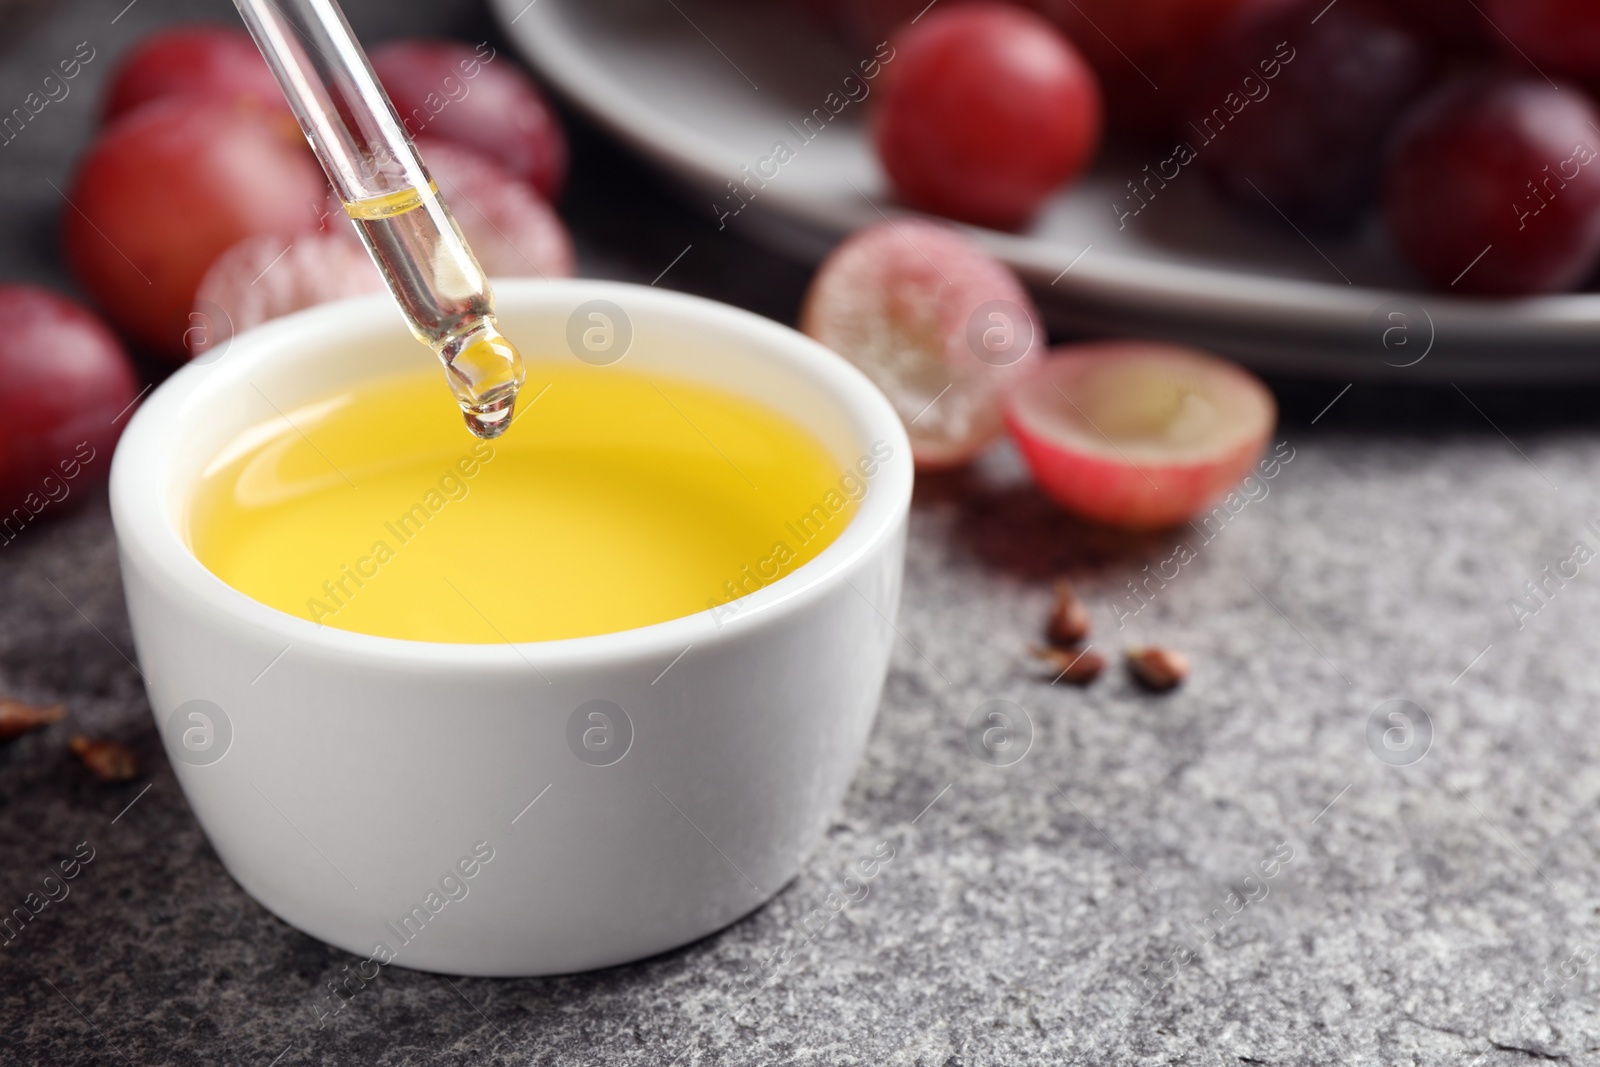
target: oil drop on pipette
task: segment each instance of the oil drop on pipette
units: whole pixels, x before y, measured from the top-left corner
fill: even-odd
[[[520,355],[495,322],[490,285],[422,163],[335,0],[235,0],[239,11],[283,90],[307,138],[416,337],[438,355],[470,431],[480,438],[496,438],[510,426],[525,370]]]
[[[410,188],[344,203],[346,209],[417,338],[436,352],[444,363],[449,382],[470,430],[480,438],[497,438],[510,424],[517,394],[524,380],[524,367],[518,351],[497,329],[488,282],[432,182],[425,188]]]

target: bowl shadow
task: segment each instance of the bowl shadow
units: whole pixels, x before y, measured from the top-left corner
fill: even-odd
[[[1078,575],[1128,563],[1147,561],[1171,551],[1171,533],[1184,527],[1131,532],[1075,517],[1051,501],[1030,483],[996,485],[972,467],[959,470],[918,473],[913,496],[913,512],[955,511],[952,533],[956,545],[987,567],[1025,580],[1039,580]]]

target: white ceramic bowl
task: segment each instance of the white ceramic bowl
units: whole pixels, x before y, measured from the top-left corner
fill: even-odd
[[[243,888],[287,923],[375,962],[354,969],[366,976],[387,964],[469,975],[532,975],[578,971],[637,959],[702,937],[758,907],[796,873],[848,786],[873,719],[893,642],[912,477],[910,451],[898,417],[876,388],[842,359],[791,329],[728,306],[663,290],[586,281],[496,283],[501,325],[530,359],[571,360],[569,321],[581,304],[608,300],[632,322],[628,365],[713,383],[776,407],[816,433],[845,471],[876,449],[880,457],[854,519],[818,557],[727,608],[618,633],[546,643],[473,645],[409,642],[323,628],[257,603],[214,577],[189,551],[182,518],[199,472],[238,431],[345,384],[435,360],[409,336],[386,295],[321,306],[241,335],[213,362],[185,367],[151,395],[126,430],[112,466],[112,506],[132,627],[152,709],[181,786],[218,855]]]

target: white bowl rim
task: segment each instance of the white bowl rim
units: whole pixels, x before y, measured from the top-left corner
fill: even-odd
[[[691,645],[728,640],[751,628],[772,624],[826,591],[898,533],[912,494],[913,474],[910,444],[899,416],[876,386],[847,360],[796,330],[751,312],[691,294],[628,283],[588,279],[494,279],[498,308],[513,304],[558,305],[599,298],[706,322],[708,326],[747,337],[760,352],[776,355],[825,390],[867,448],[883,439],[893,452],[879,467],[848,525],[817,556],[755,592],[728,603],[739,608],[717,625],[710,609],[630,630],[551,641],[480,644],[418,641],[371,635],[317,624],[261,603],[228,585],[199,561],[174,523],[167,502],[181,412],[208,392],[225,391],[251,368],[267,365],[318,335],[328,343],[376,329],[394,330],[397,312],[387,292],[318,305],[238,334],[217,363],[186,365],[150,393],[129,422],[114,453],[110,495],[120,552],[144,565],[155,578],[181,593],[192,609],[217,619],[233,621],[302,652],[377,665],[522,671],[543,666],[582,666],[629,659],[679,655]],[[232,367],[229,378],[211,377],[211,370]]]

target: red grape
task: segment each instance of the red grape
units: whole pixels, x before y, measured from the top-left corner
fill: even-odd
[[[0,321],[6,324],[0,336],[0,546],[4,546],[40,514],[106,479],[112,452],[126,418],[118,418],[135,399],[138,381],[119,341],[95,315],[63,297],[32,285],[0,285]]]
[[[791,6],[818,28],[830,34],[838,31],[839,16],[837,0],[791,0]]]
[[[1491,39],[1501,39],[1478,6],[1464,7],[1461,0],[1388,0],[1388,6],[1441,53],[1468,56],[1484,56],[1492,51]]]
[[[1386,175],[1385,204],[1388,227],[1405,257],[1429,280],[1465,292],[1508,295],[1560,291],[1580,283],[1600,262],[1600,162],[1595,149],[1600,116],[1579,90],[1555,87],[1537,76],[1480,74],[1461,76],[1440,87],[1418,104],[1398,128]]]
[[[843,0],[838,6],[837,23],[846,41],[865,53],[875,46],[888,40],[894,32],[929,8],[928,0]]]
[[[257,234],[234,244],[215,259],[198,284],[184,339],[191,356],[198,357],[218,345],[226,345],[234,335],[276,318],[333,300],[386,291],[384,281],[366,249],[344,221],[343,207],[334,202],[336,228],[298,236],[286,250],[284,238],[274,234]]]
[[[558,215],[532,187],[519,180],[495,160],[456,143],[424,137],[415,143],[459,226],[484,270],[494,276],[564,277],[574,273],[574,254],[571,239]]]
[[[564,183],[567,164],[565,135],[552,108],[527,75],[485,43],[474,47],[453,41],[418,39],[391,42],[372,50],[371,62],[411,136],[424,135],[457,142],[497,160],[518,177],[527,181],[547,200],[556,200]]]
[[[914,207],[969,222],[1009,229],[1025,224],[1050,193],[1083,170],[1096,148],[1100,131],[1100,97],[1093,73],[1067,40],[1036,14],[995,3],[975,3],[932,12],[894,37],[895,58],[888,64],[875,124],[878,155],[901,197]]]
[[[1591,0],[1484,0],[1485,13],[1499,31],[1494,37],[1509,58],[1529,61],[1539,72],[1587,80],[1600,79],[1600,7]]]
[[[232,96],[253,99],[261,105],[288,111],[288,103],[250,36],[237,28],[201,23],[180,26],[147,36],[120,60],[105,96],[103,119],[106,123],[152,100],[178,95],[199,94],[214,98]]]
[[[286,253],[284,238],[275,234],[255,235],[232,246],[212,263],[198,287],[186,341],[195,355],[265,321],[325,302],[384,290],[383,279],[346,219],[342,204],[330,193],[327,231],[298,236]],[[532,189],[493,160],[458,144],[422,137],[415,144],[482,268],[492,276],[570,276],[574,266],[571,240],[559,217]]]
[[[318,228],[327,183],[291,119],[247,101],[181,96],[150,103],[123,118],[102,134],[79,165],[64,212],[65,254],[80,281],[118,327],[133,340],[175,358],[184,357],[183,333],[201,275],[220,253],[243,238],[260,233],[283,234],[285,246],[295,234]]]
[[[1280,212],[1298,226],[1333,229],[1353,225],[1376,195],[1385,139],[1400,112],[1426,88],[1433,67],[1427,47],[1395,16],[1360,0],[1347,0],[1328,8],[1325,0],[1312,0],[1266,20],[1213,57],[1199,77],[1181,136],[1196,149],[1200,165],[1223,195],[1243,210],[1281,224]]]
[[[1147,135],[1166,135],[1175,123],[1179,109],[1187,102],[1196,67],[1217,48],[1234,38],[1245,25],[1288,6],[1294,0],[1035,0],[1037,6],[1081,49],[1100,77],[1112,126]]]

